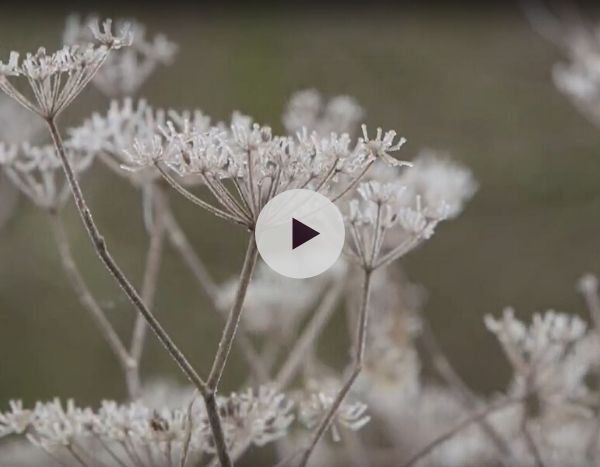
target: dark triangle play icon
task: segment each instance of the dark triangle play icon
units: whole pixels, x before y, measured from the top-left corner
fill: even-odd
[[[292,250],[302,245],[320,234],[321,233],[317,231],[308,226],[294,218],[292,218]]]

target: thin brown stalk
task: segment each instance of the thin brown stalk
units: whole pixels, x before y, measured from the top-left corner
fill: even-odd
[[[436,370],[467,409],[474,409],[479,406],[479,401],[475,395],[456,371],[442,350],[434,334],[428,321],[422,316],[421,339],[425,348],[430,355],[433,364]],[[483,431],[495,446],[499,453],[509,459],[512,455],[511,450],[503,438],[485,418],[477,422]],[[505,466],[505,461],[500,463]]]
[[[207,386],[213,391],[217,389],[225,367],[234,340],[241,316],[244,301],[257,259],[258,251],[255,240],[254,232],[250,236],[240,276],[238,287],[235,298],[224,328],[207,382]]]
[[[304,467],[306,466],[311,455],[319,441],[330,426],[338,410],[362,369],[366,340],[366,336],[368,321],[369,304],[372,270],[365,268],[357,330],[357,334],[355,344],[355,351],[354,362],[350,373],[342,387],[336,396],[331,406],[319,424],[313,435],[309,445],[304,451],[299,466]]]
[[[454,426],[450,428],[423,447],[400,467],[410,467],[414,465],[419,461],[431,453],[434,449],[438,447],[472,424],[481,420],[495,412],[517,403],[522,402],[523,398],[507,398],[476,411]]]
[[[158,187],[155,187],[152,205],[154,205],[154,223],[149,234],[149,244],[141,290],[141,296],[144,303],[152,310],[157,287],[163,253],[164,235],[164,201]],[[141,389],[140,373],[139,369],[144,348],[147,332],[147,323],[143,315],[139,313],[136,318],[132,335],[130,347],[130,354],[135,363],[128,375],[128,384],[131,388],[130,391],[135,397],[139,397]]]
[[[202,289],[206,294],[210,300],[214,310],[218,312],[219,316],[224,316],[220,311],[217,301],[218,287],[208,272],[201,259],[196,252],[181,227],[178,223],[168,205],[165,210],[165,217],[164,221],[169,238],[176,251],[184,263],[191,272]],[[237,332],[237,338],[234,342],[240,347],[241,353],[246,360],[256,378],[263,382],[268,379],[269,372],[252,342],[241,326]]]
[[[66,153],[59,130],[53,117],[46,120],[54,145],[63,168],[79,214],[91,240],[93,246],[102,262],[111,274],[117,283],[135,307],[145,318],[149,326],[162,344],[187,377],[198,389],[205,398],[209,420],[215,443],[216,448],[222,467],[232,467],[231,463],[214,397],[214,392],[209,390],[205,381],[201,378],[146,305],[137,291],[115,261],[109,251],[105,240],[94,221],[70,161]]]
[[[133,361],[121,339],[96,300],[86,283],[74,259],[67,234],[66,234],[63,222],[58,211],[54,210],[49,210],[49,218],[56,243],[61,263],[70,285],[74,291],[80,303],[90,314],[101,334],[118,360],[123,370],[126,374],[133,365]]]
[[[301,335],[296,341],[292,350],[288,353],[288,357],[281,367],[275,378],[275,383],[277,387],[282,389],[288,386],[296,374],[304,360],[308,351],[317,339],[333,314],[335,310],[343,289],[344,281],[340,280],[329,290],[325,296],[309,322],[305,327]]]

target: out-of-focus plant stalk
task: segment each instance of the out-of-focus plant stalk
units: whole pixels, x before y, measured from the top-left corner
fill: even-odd
[[[366,340],[366,336],[368,320],[369,302],[371,287],[372,269],[364,268],[364,273],[358,324],[356,331],[355,352],[354,361],[350,373],[347,377],[345,382],[336,396],[331,406],[317,427],[312,437],[309,445],[303,452],[299,465],[301,467],[306,466],[313,451],[321,438],[330,426],[338,410],[362,369]]]
[[[216,451],[222,467],[231,467],[232,463],[228,452],[215,398],[215,393],[198,374],[155,317],[129,280],[112,257],[107,247],[105,240],[94,221],[70,161],[66,152],[54,117],[45,119],[72,194],[78,211],[98,256],[127,296],[144,318],[165,348],[189,379],[198,389],[204,398],[209,422],[213,435]],[[256,258],[256,247],[252,236],[251,243],[254,247],[254,258],[252,267]],[[241,312],[241,302],[239,306]]]

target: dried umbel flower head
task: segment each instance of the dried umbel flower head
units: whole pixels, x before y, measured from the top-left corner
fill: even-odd
[[[554,404],[584,400],[589,392],[586,381],[586,377],[594,367],[600,353],[600,348],[597,336],[587,331],[587,324],[577,316],[549,310],[542,314],[534,314],[529,325],[515,318],[513,309],[507,307],[499,320],[489,316],[485,316],[485,323],[488,329],[496,335],[515,372],[513,386],[513,391],[519,392],[534,391],[542,401]]]
[[[336,398],[340,388],[340,384],[336,381],[332,379],[318,382],[314,380],[307,382],[307,387],[300,397],[299,408],[299,419],[302,424],[311,430],[321,421],[323,414],[329,411]],[[367,405],[355,399],[347,398],[341,404],[337,411],[329,429],[331,433],[333,440],[338,443],[341,439],[340,430],[345,429],[353,431],[357,431],[364,427],[372,418],[367,414]]]
[[[102,161],[117,174],[128,177],[137,185],[142,185],[147,181],[160,176],[153,166],[147,170],[122,170],[131,165],[131,159],[125,155],[125,151],[130,148],[138,141],[152,141],[161,128],[165,128],[168,121],[182,129],[185,124],[200,131],[209,129],[210,119],[200,112],[182,112],[168,111],[150,106],[144,99],[136,102],[129,98],[111,101],[108,111],[104,114],[94,113],[79,126],[69,129],[70,143],[78,150],[97,154]]]
[[[47,403],[37,402],[33,409],[25,409],[21,401],[10,401],[8,412],[0,413],[0,438],[16,435],[26,436],[29,441],[59,459],[64,456],[70,459],[73,452],[103,465],[137,465],[141,467],[160,465],[183,465],[185,459],[198,462],[202,455],[215,453],[204,405],[198,401],[171,408],[153,408],[140,401],[127,404],[119,404],[113,401],[103,401],[97,410],[87,407],[77,407],[73,400],[68,400],[65,405],[56,399]],[[218,404],[228,442],[232,448],[249,444],[263,446],[286,435],[289,426],[295,418],[292,412],[293,404],[283,395],[266,386],[219,398]]]
[[[405,164],[391,156],[388,152],[397,151],[404,141],[395,142],[395,132],[391,131],[384,134],[379,128],[376,138],[371,141],[366,134],[352,145],[348,134],[331,134],[326,138],[321,138],[314,132],[303,131],[294,136],[274,136],[270,128],[253,123],[250,118],[235,113],[229,126],[219,124],[206,129],[199,129],[185,120],[182,127],[172,122],[151,138],[145,140],[137,139],[128,153],[131,162],[141,168],[155,165],[172,186],[189,199],[220,217],[252,228],[262,207],[272,198],[283,191],[295,188],[311,189],[325,194],[335,201],[354,187],[376,160],[380,159],[394,166]],[[177,180],[169,174],[169,170],[180,176],[199,176],[219,204],[215,206],[185,191]]]
[[[59,209],[68,198],[69,188],[64,176],[61,163],[52,145],[34,146],[27,143],[9,145],[0,143],[0,167],[14,186],[37,206],[44,209]],[[74,169],[78,173],[84,172],[92,165],[94,158],[93,153],[87,153],[74,150],[68,141],[65,144],[65,149]]]
[[[283,123],[289,134],[294,134],[305,129],[316,132],[321,137],[326,137],[331,133],[346,133],[350,135],[355,135],[364,116],[364,111],[353,97],[345,96],[336,96],[324,102],[323,98],[314,88],[297,92],[291,96],[287,109],[283,117]]]
[[[407,204],[403,197],[404,187],[397,183],[381,183],[374,180],[360,184],[358,191],[361,198],[351,200],[348,205],[346,220],[349,227],[350,239],[348,250],[352,258],[367,270],[377,269],[399,258],[432,236],[436,226],[441,218],[429,218],[419,196],[414,200],[414,204]]]
[[[294,404],[283,394],[268,386],[261,386],[256,389],[249,389],[240,393],[234,393],[227,397],[219,397],[217,401],[227,444],[230,449],[240,448],[253,444],[257,446],[263,446],[284,437],[295,417],[292,411]],[[204,435],[205,441],[210,452],[212,444],[212,434],[207,420],[201,420],[199,429]]]
[[[163,35],[158,34],[151,38],[147,37],[145,26],[136,20],[115,20],[117,31],[127,24],[133,39],[131,46],[126,48],[122,48],[109,56],[101,70],[93,77],[93,83],[105,96],[118,97],[135,94],[159,66],[171,64],[177,51],[177,46]],[[67,19],[63,36],[63,42],[67,45],[83,44],[91,42],[94,38],[87,24],[98,22],[95,16],[83,19],[77,15],[71,15]]]
[[[105,61],[110,51],[128,45],[131,41],[131,36],[126,28],[118,35],[113,35],[110,20],[106,20],[100,28],[99,24],[91,24],[93,35],[98,44],[67,46],[53,53],[47,53],[44,48],[40,48],[34,53],[27,53],[24,59],[20,59],[19,53],[12,51],[7,63],[0,62],[0,88],[9,96],[28,109],[38,114],[45,119],[52,119],[61,113],[79,94],[94,76]],[[26,78],[31,90],[32,98],[28,97],[16,88],[12,81],[16,78]]]

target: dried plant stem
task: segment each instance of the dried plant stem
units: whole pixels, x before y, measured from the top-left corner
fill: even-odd
[[[528,422],[527,414],[525,413],[522,420],[521,426],[521,430],[525,443],[533,458],[536,467],[546,467],[542,459],[541,454],[529,429]]]
[[[59,131],[53,118],[46,120],[56,151],[64,170],[66,178],[75,201],[76,207],[92,242],[93,246],[102,262],[138,311],[143,315],[148,324],[159,340],[187,377],[198,389],[205,399],[208,417],[214,439],[215,445],[222,467],[228,467],[232,466],[225,440],[216,404],[214,391],[209,390],[205,381],[201,378],[158,321],[143,301],[141,297],[110,254],[105,241],[94,221],[70,161],[65,151]]]
[[[141,296],[144,303],[151,309],[153,306],[160,270],[160,266],[163,254],[163,248],[165,232],[164,223],[164,204],[163,195],[158,187],[154,187],[153,202],[150,204],[154,205],[154,222],[149,233],[149,244],[141,290]],[[140,397],[141,387],[140,373],[139,369],[147,333],[147,322],[142,314],[138,314],[135,322],[130,345],[130,354],[135,363],[128,374],[127,382],[130,389],[130,393],[135,397]]]
[[[250,236],[240,276],[238,287],[235,298],[224,328],[207,382],[207,386],[211,391],[215,391],[218,387],[221,378],[235,337],[241,316],[243,305],[256,262],[258,253],[253,231]]]
[[[168,206],[166,206],[164,220],[167,232],[171,243],[202,289],[206,294],[210,300],[215,311],[220,311],[217,301],[218,286],[214,281],[190,242]],[[262,359],[249,337],[245,334],[243,329],[240,325],[237,332],[237,336],[235,342],[239,347],[243,356],[249,365],[254,377],[263,382],[269,378],[269,372]],[[219,316],[224,316],[220,312]]]
[[[288,386],[305,360],[306,354],[321,333],[331,317],[341,296],[344,284],[343,279],[336,282],[334,286],[330,289],[325,296],[309,322],[305,327],[301,335],[296,341],[286,360],[281,367],[275,378],[275,383],[277,387],[282,389]]]
[[[479,410],[474,412],[466,418],[437,437],[421,449],[400,467],[410,467],[414,465],[429,454],[436,448],[453,437],[461,431],[469,426],[482,420],[489,415],[495,412],[517,403],[522,402],[523,397],[516,398],[507,398],[493,404],[491,404]]]
[[[331,424],[339,407],[340,407],[362,369],[363,360],[365,348],[368,319],[369,304],[372,270],[370,269],[364,269],[364,276],[357,329],[357,335],[355,345],[355,353],[354,360],[351,371],[344,384],[338,393],[330,408],[318,426],[312,438],[308,447],[304,450],[299,466],[305,467],[318,442]]]
[[[421,339],[425,348],[430,355],[433,364],[436,370],[462,402],[464,406],[470,409],[474,409],[479,405],[479,401],[475,395],[458,374],[442,350],[433,332],[429,323],[423,315],[421,320],[422,324]],[[502,437],[492,425],[485,418],[477,422],[499,452],[506,458],[512,457],[512,453],[510,448]],[[503,465],[507,464],[501,460],[499,462]]]
[[[73,257],[69,241],[64,226],[63,222],[58,211],[54,209],[48,211],[52,229],[57,246],[61,263],[70,285],[75,292],[80,303],[90,314],[101,334],[118,360],[125,374],[133,367],[134,363],[121,339],[108,319],[103,310],[94,297],[87,285]]]
[[[171,209],[167,206],[164,218],[165,227],[171,244],[192,274],[202,289],[213,302],[216,300],[218,289],[217,285],[210,275],[207,269],[195,251],[192,245],[179,224],[173,215]]]

